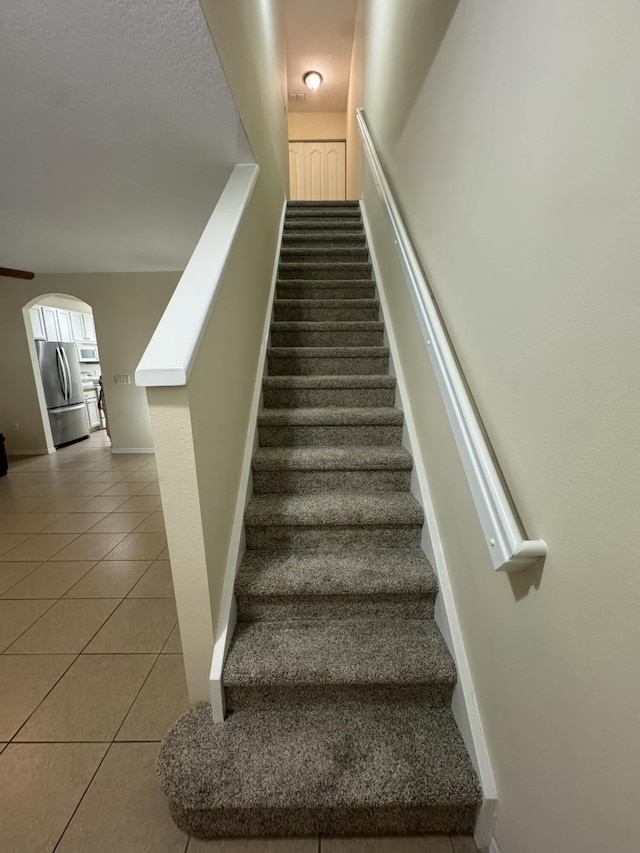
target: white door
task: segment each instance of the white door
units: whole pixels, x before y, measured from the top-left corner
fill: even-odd
[[[344,141],[327,142],[323,141],[289,142],[290,186],[290,200],[345,200],[346,146]]]
[[[326,200],[345,200],[345,142],[325,142],[325,150]]]
[[[60,341],[60,331],[58,323],[57,309],[49,306],[42,306],[42,311],[47,341]]]
[[[75,312],[71,312],[71,319],[73,339],[74,340],[82,343],[85,339],[85,334],[83,317],[82,313]]]
[[[85,335],[85,339],[92,342],[96,342],[96,334],[94,320],[92,315],[88,314],[83,314],[84,327]]]
[[[31,325],[32,323],[33,335],[35,340],[46,340],[46,331],[45,329],[41,306],[32,306],[30,309]]]
[[[289,142],[289,162],[290,184],[290,199],[294,201],[304,199],[303,150],[303,142]]]
[[[60,340],[63,342],[73,342],[74,340],[71,319],[71,312],[63,309],[57,309],[58,321],[60,336]]]

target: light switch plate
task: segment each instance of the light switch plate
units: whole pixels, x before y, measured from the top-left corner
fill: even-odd
[[[115,383],[116,384],[128,385],[131,384],[131,379],[130,375],[114,375]]]

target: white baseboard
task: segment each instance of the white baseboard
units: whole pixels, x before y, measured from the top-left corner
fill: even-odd
[[[435,610],[435,619],[457,667],[458,679],[452,701],[452,711],[479,778],[483,793],[483,801],[478,812],[474,836],[479,849],[486,849],[491,839],[497,804],[497,792],[462,634],[424,462],[421,452],[406,383],[398,356],[397,338],[391,321],[382,279],[365,207],[361,200],[361,211],[370,255],[385,324],[385,331],[390,351],[390,369],[397,379],[397,406],[403,410],[405,418],[403,443],[412,454],[414,463],[411,482],[411,491],[424,508],[425,518],[421,545],[437,575],[439,587]]]
[[[262,336],[262,342],[258,363],[243,458],[242,468],[230,544],[227,556],[218,620],[217,635],[214,645],[209,681],[212,712],[214,722],[222,722],[225,717],[225,700],[222,679],[222,672],[227,651],[235,627],[236,611],[234,592],[235,577],[245,551],[244,522],[245,508],[253,492],[251,465],[258,439],[257,428],[257,417],[262,399],[262,380],[264,375],[271,323],[280,252],[286,207],[286,197],[282,210],[268,304]]]
[[[154,454],[156,450],[152,447],[139,447],[127,448],[117,447],[111,446],[111,454]]]

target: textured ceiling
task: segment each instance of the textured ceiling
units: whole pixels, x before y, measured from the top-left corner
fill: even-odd
[[[44,272],[182,270],[234,164],[240,130],[239,119],[197,0],[108,0],[3,0],[0,16],[0,265]]]
[[[355,23],[357,0],[285,0],[285,12],[287,43],[288,93],[306,93],[305,101],[288,100],[289,112],[344,112],[346,108]],[[310,92],[301,79],[307,70],[318,70],[323,76],[323,83],[316,92]]]

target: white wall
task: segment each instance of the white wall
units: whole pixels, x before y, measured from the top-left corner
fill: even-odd
[[[346,113],[302,113],[288,112],[288,136],[290,140],[307,140],[311,141],[322,140],[341,140],[346,138]]]
[[[640,6],[630,0],[615,0],[605,8],[591,0],[566,0],[562,3],[460,3],[446,31],[446,16],[436,32],[421,28],[431,2],[365,1],[365,106],[371,126],[490,438],[528,533],[546,539],[550,553],[544,567],[516,577],[494,574],[374,189],[365,174],[364,199],[372,220],[409,387],[498,786],[499,808],[496,835],[502,853],[600,853],[604,850],[626,853],[640,849],[638,810],[640,690],[640,574],[638,570],[640,454],[638,367],[640,360],[640,254],[640,113],[638,105]],[[428,42],[433,47],[428,58],[418,56]]]
[[[37,275],[33,281],[21,281],[3,277],[0,295],[0,432],[5,432],[8,453],[35,452],[47,453],[47,438],[43,426],[22,310],[27,303],[48,294],[68,294],[90,305],[93,310],[99,344],[113,449],[148,448],[153,447],[145,391],[133,384],[134,371],[140,358],[179,278],[180,273],[152,273]],[[132,378],[132,385],[115,386],[114,374],[129,374]],[[14,422],[21,426],[17,433],[13,428]]]

